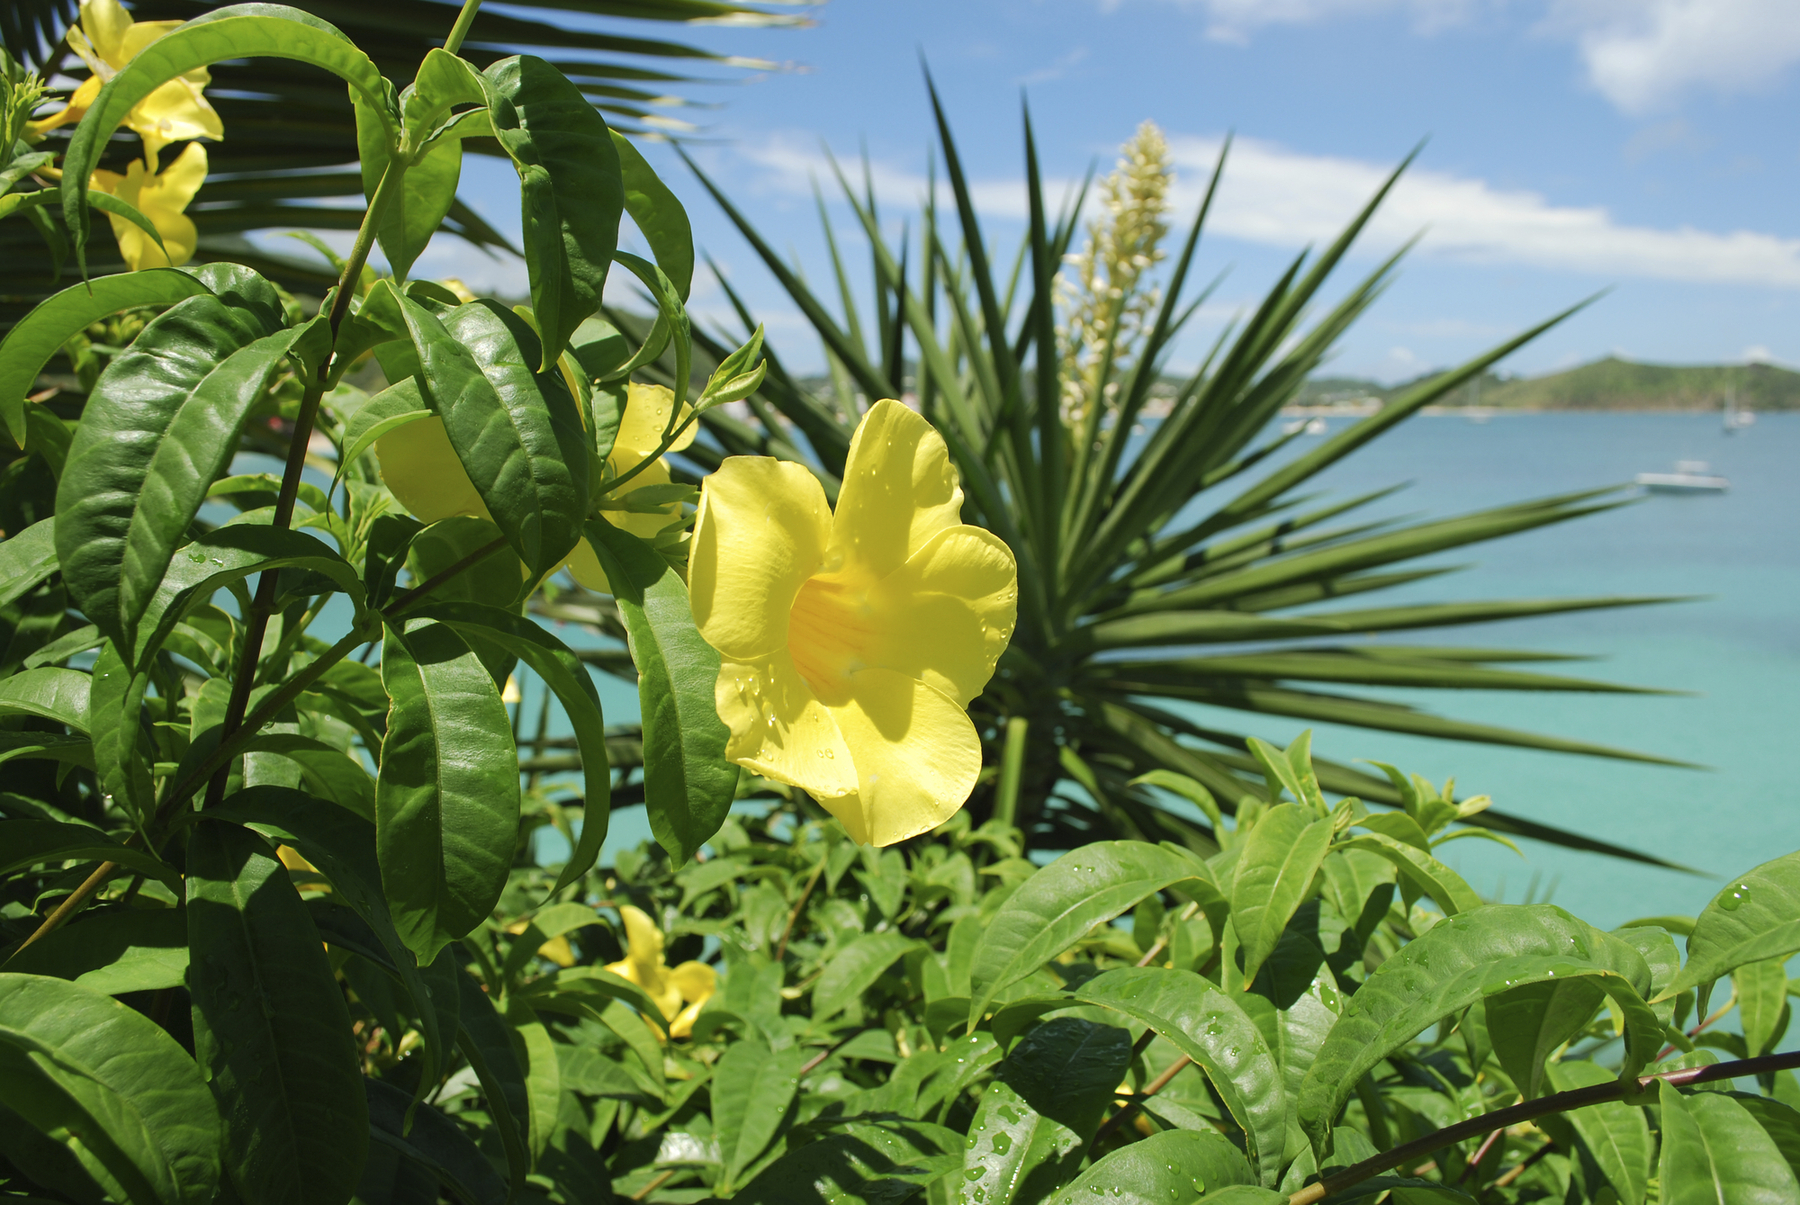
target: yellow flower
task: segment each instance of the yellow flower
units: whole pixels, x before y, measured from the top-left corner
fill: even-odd
[[[566,936],[560,935],[541,944],[537,951],[538,955],[547,959],[559,967],[566,968],[573,966],[576,960],[571,945]],[[518,921],[506,927],[506,932],[515,936],[523,933],[530,926],[530,921]]]
[[[65,108],[33,126],[39,133],[79,119],[98,95],[100,89],[145,48],[183,23],[179,21],[134,22],[117,0],[82,0],[80,25],[70,29],[66,40],[93,73],[73,94]],[[146,159],[153,163],[161,149],[173,142],[203,137],[223,139],[222,121],[201,93],[210,80],[209,71],[202,66],[161,85],[130,111],[124,124],[143,139]]]
[[[191,142],[165,171],[150,175],[141,161],[133,160],[125,175],[103,170],[92,173],[91,187],[116,196],[134,206],[155,226],[163,241],[162,248],[137,225],[119,216],[107,214],[124,259],[131,270],[182,265],[191,259],[197,246],[197,229],[184,211],[206,179],[209,158],[203,145]]]
[[[655,452],[661,443],[674,401],[672,391],[662,385],[628,384],[626,405],[608,464],[614,477],[629,472]],[[670,502],[650,511],[606,510],[604,517],[617,527],[649,541],[681,518],[680,502]],[[591,547],[583,540],[567,562],[572,577],[583,587],[606,594],[613,591]],[[626,501],[641,488],[670,484],[671,478],[666,462],[659,459],[627,482],[622,494],[609,496],[609,500]],[[691,445],[699,427],[693,423],[675,441],[667,451],[678,452]],[[684,403],[683,418],[690,412]]]
[[[852,439],[835,517],[816,478],[801,465],[760,457],[730,457],[704,482],[689,561],[691,604],[700,632],[723,657],[715,694],[718,712],[731,731],[727,754],[736,764],[812,793],[859,843],[887,846],[940,825],[966,802],[981,766],[981,745],[965,709],[986,685],[1013,631],[1018,577],[1009,547],[984,529],[960,524],[962,492],[942,438],[925,420],[898,402],[884,399],[868,412]]]
[[[664,935],[651,918],[635,906],[623,905],[619,910],[625,925],[627,941],[625,959],[606,966],[606,970],[637,984],[654,1001],[665,1017],[671,1018],[670,1036],[680,1038],[689,1036],[702,1006],[716,992],[717,978],[713,968],[702,962],[688,961],[670,970],[663,960]]]

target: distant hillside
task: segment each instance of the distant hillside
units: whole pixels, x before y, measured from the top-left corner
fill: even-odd
[[[1477,403],[1485,407],[1531,410],[1590,410],[1715,411],[1722,408],[1728,391],[1734,391],[1739,406],[1758,411],[1800,410],[1800,372],[1765,364],[1729,366],[1675,366],[1643,364],[1610,357],[1566,371],[1534,378],[1483,377],[1478,391],[1465,385],[1443,400],[1445,406],[1464,406]],[[1418,380],[1387,387],[1354,378],[1332,377],[1310,379],[1299,400],[1316,404],[1370,396],[1386,400],[1418,384]]]

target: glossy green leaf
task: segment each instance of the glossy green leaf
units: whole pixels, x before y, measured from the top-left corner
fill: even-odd
[[[588,507],[588,440],[574,402],[558,372],[538,372],[539,339],[523,319],[493,302],[471,302],[439,317],[407,295],[400,304],[420,364],[423,386],[458,456],[492,516],[520,558],[540,577],[556,568],[576,545]]]
[[[103,645],[93,667],[89,700],[89,728],[101,790],[127,809],[141,827],[155,812],[155,795],[149,762],[155,758],[143,756],[150,748],[143,728],[143,704],[149,678],[148,673],[132,674],[110,640]]]
[[[1068,1182],[1080,1167],[1119,1081],[1126,1075],[1131,1057],[1130,1035],[1122,1029],[1065,1016],[1046,1022],[1025,1036],[1001,1065],[982,1094],[963,1156],[958,1200],[965,1205],[998,1205],[1040,1201]]]
[[[1526,1100],[1536,1098],[1550,1089],[1545,1074],[1545,1062],[1575,1036],[1584,1030],[1606,997],[1591,981],[1580,977],[1556,978],[1524,985],[1487,997],[1483,1016],[1489,1041],[1504,1070]]]
[[[303,784],[312,794],[372,824],[375,817],[374,798],[375,782],[358,758],[322,741],[293,732],[264,732],[250,739],[243,747],[244,754],[273,754],[299,765]]]
[[[471,603],[451,603],[418,609],[417,616],[439,620],[464,635],[477,634],[528,664],[557,697],[572,728],[581,755],[584,785],[582,826],[576,845],[549,892],[553,896],[588,872],[596,861],[608,828],[611,777],[605,741],[605,729],[600,697],[587,668],[568,647],[536,622],[507,611]]]
[[[517,1196],[532,1165],[529,1147],[530,1094],[507,1024],[475,980],[452,965],[448,966],[460,994],[457,1045],[477,1075],[501,1140],[510,1174],[511,1195]]]
[[[528,1144],[534,1166],[549,1145],[556,1119],[561,1091],[560,1072],[556,1047],[547,1028],[526,1002],[514,999],[507,1002],[505,1022],[513,1034],[515,1051],[524,1080],[528,1105]]]
[[[963,1136],[943,1127],[920,1121],[893,1118],[859,1120],[831,1128],[823,1137],[788,1152],[760,1172],[751,1183],[731,1198],[745,1205],[886,1205],[906,1199],[960,1164]]]
[[[1049,1201],[1048,1205],[1087,1205],[1091,1200],[1117,1201],[1124,1205],[1189,1205],[1203,1195],[1210,1203],[1219,1189],[1253,1185],[1253,1177],[1241,1154],[1221,1134],[1179,1130],[1160,1133],[1106,1155]],[[1262,1196],[1245,1200],[1263,1200]]]
[[[137,52],[128,64],[105,84],[76,129],[64,158],[63,213],[79,252],[89,235],[86,185],[113,132],[132,109],[164,83],[194,69],[227,60],[262,57],[300,60],[339,75],[369,103],[386,110],[387,89],[374,62],[332,25],[298,9],[278,4],[251,3],[222,7],[191,20]]]
[[[52,820],[0,820],[0,877],[32,866],[71,861],[79,863],[110,861],[177,887],[181,880],[174,870],[149,853],[121,844],[95,828]]]
[[[183,986],[188,960],[186,917],[176,908],[127,909],[89,914],[52,932],[10,958],[5,965],[9,973],[49,976],[67,980],[108,995]]]
[[[1370,833],[1341,841],[1333,848],[1340,850],[1360,850],[1375,854],[1392,863],[1400,877],[1409,882],[1422,894],[1429,896],[1448,915],[1456,915],[1482,906],[1482,900],[1462,877],[1426,852],[1383,833]]]
[[[661,356],[666,346],[672,343],[674,370],[671,386],[675,396],[677,414],[681,403],[687,400],[688,379],[691,369],[691,320],[674,284],[659,266],[629,253],[615,252],[615,263],[636,275],[657,308],[657,321],[642,347],[629,361],[614,370],[614,377],[624,377]]]
[[[1281,1070],[1266,1038],[1233,997],[1195,973],[1155,967],[1112,970],[1087,981],[1076,993],[1078,999],[1114,1010],[1152,1028],[1202,1069],[1245,1134],[1265,1186],[1273,1186],[1279,1177],[1287,1113]]]
[[[58,570],[59,566],[54,545],[54,517],[40,521],[0,542],[0,607],[11,603],[30,590],[34,589]]]
[[[1718,979],[1744,964],[1771,959],[1785,959],[1800,950],[1800,853],[1792,853],[1766,863],[1733,880],[1703,909],[1687,942],[1687,964],[1660,997],[1665,998]]]
[[[28,1161],[20,1169],[81,1200],[107,1197],[140,1205],[210,1205],[220,1183],[220,1118],[197,1067],[171,1036],[145,1016],[88,987],[36,975],[0,973],[0,1105],[64,1152],[63,1158],[40,1167]],[[17,1162],[23,1134],[3,1142]]]
[[[774,1051],[753,1036],[729,1045],[715,1068],[711,1089],[712,1118],[724,1172],[721,1191],[727,1191],[766,1148],[786,1119],[787,1110],[798,1089],[798,1070],[807,1056],[797,1045]]]
[[[415,262],[454,205],[462,164],[462,140],[446,137],[429,145],[415,161],[398,169],[405,173],[399,189],[387,203],[377,230],[378,241],[396,280],[404,281]],[[400,158],[394,152],[391,116],[353,90],[359,158],[365,196],[372,202],[384,175]]]
[[[642,541],[599,518],[586,524],[586,536],[613,587],[636,666],[643,719],[646,808],[652,832],[677,866],[689,860],[723,825],[736,789],[738,770],[724,758],[729,732],[717,714],[713,696],[720,665],[718,653],[702,639],[694,625],[686,587],[674,568]]]
[[[1800,1183],[1773,1140],[1742,1105],[1723,1093],[1701,1092],[1687,1098],[1665,1081],[1659,1084],[1662,1148],[1659,1163],[1659,1201],[1664,1205],[1791,1205],[1800,1200]]]
[[[22,672],[0,680],[0,715],[32,715],[66,724],[80,733],[88,732],[91,688],[91,675],[79,671],[57,667],[41,667]]]
[[[1788,989],[1785,960],[1776,958],[1741,965],[1733,971],[1732,977],[1737,997],[1741,1029],[1749,1055],[1753,1058],[1769,1052],[1780,1037]]]
[[[550,63],[531,55],[504,58],[487,67],[482,76],[493,132],[519,172],[522,198],[523,244],[530,281],[532,308],[543,336],[540,370],[551,371],[577,325],[599,310],[606,274],[615,253],[624,197],[618,154],[606,123],[584,94]]]
[[[203,821],[192,831],[187,850],[187,913],[192,961],[189,970],[196,1048],[225,1122],[225,1163],[240,1196],[249,1201],[299,1205],[347,1199],[357,1184],[369,1142],[367,1107],[348,1011],[318,933],[274,852],[261,838],[233,824]]]
[[[170,268],[155,268],[104,277],[62,290],[37,305],[8,331],[0,346],[0,417],[17,444],[25,443],[25,399],[40,372],[70,337],[95,322],[127,308],[150,305],[169,305],[209,291],[193,274]]]
[[[408,377],[373,395],[353,415],[344,430],[338,477],[382,436],[405,425],[432,415],[416,377]]]
[[[276,786],[254,786],[232,795],[208,814],[239,823],[273,842],[292,846],[331,882],[334,900],[354,910],[374,933],[392,968],[414,1004],[413,1014],[427,1046],[421,1081],[434,1083],[437,1069],[446,1065],[453,1035],[442,1033],[437,1022],[440,1010],[447,1008],[453,1016],[460,998],[447,1001],[434,997],[431,985],[397,931],[382,893],[374,824],[345,808],[299,791]]]
[[[1624,1075],[1633,1075],[1653,1057],[1662,1039],[1661,1027],[1640,996],[1649,983],[1649,968],[1635,949],[1549,905],[1482,907],[1449,917],[1384,961],[1350,999],[1304,1080],[1296,1105],[1299,1123],[1317,1147],[1362,1075],[1438,1019],[1520,985],[1585,976],[1624,1010],[1628,1032]]]
[[[1654,1150],[1650,1130],[1641,1107],[1610,1100],[1562,1114],[1574,1128],[1579,1139],[1621,1201],[1634,1202],[1645,1200]],[[1613,1082],[1617,1077],[1605,1069],[1588,1061],[1553,1062],[1548,1069],[1551,1087],[1558,1092]]]
[[[978,1023],[999,993],[1066,950],[1095,927],[1123,914],[1151,893],[1188,880],[1211,878],[1203,863],[1168,850],[1138,842],[1097,842],[1063,855],[1026,880],[992,918],[981,937],[971,969],[970,1024]]]
[[[386,1146],[430,1173],[464,1205],[505,1205],[508,1187],[468,1135],[455,1122],[427,1104],[411,1112],[408,1094],[381,1080],[365,1079],[372,1143]]]
[[[618,157],[622,179],[624,208],[649,244],[657,264],[670,280],[679,299],[686,302],[691,288],[695,254],[691,225],[679,198],[660,179],[631,141],[614,129],[611,136]]]
[[[1300,804],[1279,804],[1262,815],[1241,846],[1231,891],[1232,917],[1244,954],[1244,979],[1250,982],[1270,954],[1300,903],[1306,898],[1332,841],[1333,827],[1329,818],[1311,819]]]
[[[362,583],[355,569],[322,540],[309,533],[269,526],[269,510],[249,513],[178,548],[139,623],[134,664],[143,665],[181,621],[210,603],[215,593],[264,569],[296,569],[323,576],[350,600],[360,623],[364,606]],[[288,600],[288,588],[307,593],[309,583],[305,575],[283,576],[278,606]]]
[[[1756,1119],[1787,1160],[1791,1168],[1800,1176],[1800,1113],[1789,1104],[1770,1097],[1736,1092],[1729,1094]]]
[[[811,1014],[815,1023],[828,1020],[857,1000],[898,960],[918,945],[915,941],[896,931],[889,930],[857,937],[838,949],[827,962],[814,988]]]
[[[235,451],[242,426],[280,364],[309,327],[267,334],[244,313],[209,295],[184,300],[150,322],[128,349],[116,356],[100,376],[75,435],[58,489],[57,547],[65,581],[79,608],[123,648],[135,648],[136,628],[215,478],[224,471]]]
[[[383,884],[398,934],[423,965],[432,962],[442,948],[486,920],[503,890],[517,839],[520,799],[517,759],[505,708],[488,672],[451,628],[429,621],[387,626],[381,664],[382,680],[391,700],[376,789],[377,843]]]

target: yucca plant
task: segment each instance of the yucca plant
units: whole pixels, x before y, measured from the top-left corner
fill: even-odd
[[[1630,500],[1617,485],[1443,518],[1367,521],[1354,514],[1393,491],[1326,499],[1312,486],[1321,473],[1573,313],[1570,309],[1394,399],[1381,410],[1296,456],[1270,423],[1393,278],[1403,248],[1327,307],[1320,293],[1405,166],[1404,162],[1333,243],[1295,258],[1256,308],[1219,337],[1196,372],[1171,386],[1163,376],[1175,338],[1211,289],[1189,289],[1199,241],[1227,156],[1224,151],[1158,295],[1150,292],[1168,171],[1153,130],[1139,134],[1112,179],[1071,279],[1063,274],[1093,175],[1052,214],[1027,113],[1023,132],[1030,229],[1010,269],[994,260],[943,110],[932,93],[942,157],[961,237],[949,231],[929,195],[915,233],[890,240],[867,176],[859,189],[832,164],[872,251],[873,315],[859,303],[827,220],[838,314],[697,165],[694,170],[823,340],[829,383],[811,388],[771,356],[768,383],[741,415],[708,414],[716,449],[690,449],[699,467],[714,468],[718,454],[753,453],[805,460],[829,482],[841,472],[850,430],[875,398],[908,397],[943,431],[965,482],[968,520],[986,526],[1012,546],[1020,569],[1019,627],[994,682],[974,708],[992,771],[974,807],[1019,822],[1037,847],[1068,848],[1102,837],[1167,840],[1210,851],[1219,815],[1263,794],[1263,770],[1246,741],[1257,717],[1280,716],[1425,736],[1669,764],[1667,758],[1437,716],[1342,687],[1610,691],[1639,689],[1508,666],[1556,658],[1556,654],[1350,639],[1667,600],[1617,596],[1373,606],[1342,602],[1448,572],[1420,558],[1610,509]],[[1640,856],[1594,837],[1491,812],[1475,819],[1485,830],[1629,857]],[[1397,806],[1405,784],[1321,758],[1318,772],[1327,789]],[[1225,730],[1197,721],[1194,703],[1243,712],[1244,728]],[[720,278],[747,325],[750,313]]]

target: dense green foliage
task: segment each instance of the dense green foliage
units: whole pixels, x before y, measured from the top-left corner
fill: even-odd
[[[1521,410],[1607,410],[1720,411],[1729,399],[1739,408],[1761,411],[1800,410],[1800,373],[1772,364],[1674,366],[1642,363],[1607,357],[1585,365],[1536,377],[1484,376],[1477,391],[1472,381],[1440,400],[1442,406],[1476,405]],[[1354,378],[1314,378],[1297,400],[1304,402],[1342,401],[1395,396],[1417,382],[1392,387]]]

